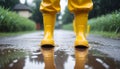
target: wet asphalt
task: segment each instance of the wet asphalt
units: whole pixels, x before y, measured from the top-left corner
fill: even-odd
[[[47,48],[47,47],[42,48],[39,46],[40,42],[43,37],[43,31],[26,34],[17,36],[4,37],[0,37],[0,69],[120,69],[120,41],[119,39],[115,39],[107,38],[101,36],[95,35],[90,34],[87,38],[89,42],[90,47],[89,49],[85,48],[77,49],[74,48],[74,44],[75,36],[74,32],[70,31],[60,30],[55,30],[54,38],[56,45],[56,47],[51,47]]]

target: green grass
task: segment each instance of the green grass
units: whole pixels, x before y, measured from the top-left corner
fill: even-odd
[[[70,24],[63,25],[62,28],[62,29],[67,30],[73,30],[73,26],[72,23],[68,23]]]
[[[111,32],[99,31],[92,31],[91,29],[90,34],[102,35],[100,36],[111,38],[120,38],[120,33]],[[63,25],[62,29],[65,30],[73,30],[72,23],[64,25]]]
[[[103,35],[101,36],[112,38],[120,38],[120,12],[118,11],[116,11],[110,14],[104,15],[103,15],[99,17],[90,19],[88,22],[90,26],[91,33],[94,34]],[[62,29],[67,30],[73,30],[73,28],[72,23],[68,23],[70,24],[63,25]]]
[[[111,14],[103,15],[99,17],[91,19],[88,21],[91,27],[92,32],[93,31],[97,31],[110,32],[120,33],[120,12],[118,11],[112,13]]]
[[[36,25],[35,24],[34,22],[26,18],[19,16],[17,13],[9,11],[8,9],[3,9],[5,8],[0,7],[0,32],[15,32],[24,31],[28,31],[35,30]]]
[[[0,33],[0,37],[4,37],[15,36],[26,34],[36,32],[34,31],[25,31],[23,32],[4,32]]]
[[[104,37],[115,38],[120,38],[120,12],[118,11],[116,11],[110,14],[104,15],[103,15],[99,17],[90,19],[88,22],[90,25],[92,33],[104,36]]]

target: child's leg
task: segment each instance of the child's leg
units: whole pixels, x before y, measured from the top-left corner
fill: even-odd
[[[90,47],[88,45],[88,41],[86,39],[85,34],[87,26],[88,16],[89,11],[92,9],[93,5],[92,0],[68,0],[68,7],[70,11],[74,13],[75,16],[74,21],[75,25],[74,23],[75,27],[74,25],[76,34],[75,44],[76,48],[77,46],[81,46]]]
[[[53,36],[54,32],[54,29],[56,17],[56,13],[60,11],[60,5],[59,4],[60,0],[43,0],[40,6],[40,10],[42,11],[43,15],[44,29],[44,37],[42,41],[41,40],[41,45],[53,45],[54,47],[54,40],[53,38],[54,34]]]

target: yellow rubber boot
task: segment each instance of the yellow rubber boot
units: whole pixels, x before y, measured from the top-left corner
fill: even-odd
[[[92,0],[68,0],[68,7],[70,11],[70,12],[74,13],[75,17],[73,22],[74,24],[73,23],[75,34],[76,34],[75,45],[76,46],[81,46],[90,47],[88,45],[88,41],[86,39],[86,30],[87,26],[86,28],[87,24],[88,18],[88,13],[91,9],[92,11],[93,5],[93,4]]]
[[[90,47],[88,45],[88,41],[86,39],[86,31],[88,18],[88,13],[86,12],[83,12],[79,13],[75,13],[75,20],[74,18],[75,22],[76,33],[75,46],[79,46]]]
[[[87,28],[85,36],[86,34],[86,38],[89,34],[90,30],[90,25],[87,25]]]
[[[87,25],[87,27],[85,35],[87,37],[89,35],[90,29],[90,25]],[[76,36],[76,29],[75,24],[76,24],[74,20],[73,21],[73,29]]]
[[[41,46],[44,45],[50,45],[54,46],[55,45],[53,37],[54,35],[54,27],[56,18],[56,14],[43,14],[44,26],[44,37],[42,41],[41,42]]]
[[[76,36],[76,29],[75,24],[75,20],[73,20],[73,29]]]

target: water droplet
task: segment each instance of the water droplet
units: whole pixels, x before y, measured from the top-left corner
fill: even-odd
[[[13,60],[13,63],[17,63],[18,62],[17,58],[16,60]]]
[[[34,53],[31,54],[35,55],[40,55],[41,53],[42,52],[38,52]]]
[[[37,56],[31,56],[32,59],[39,57]]]

